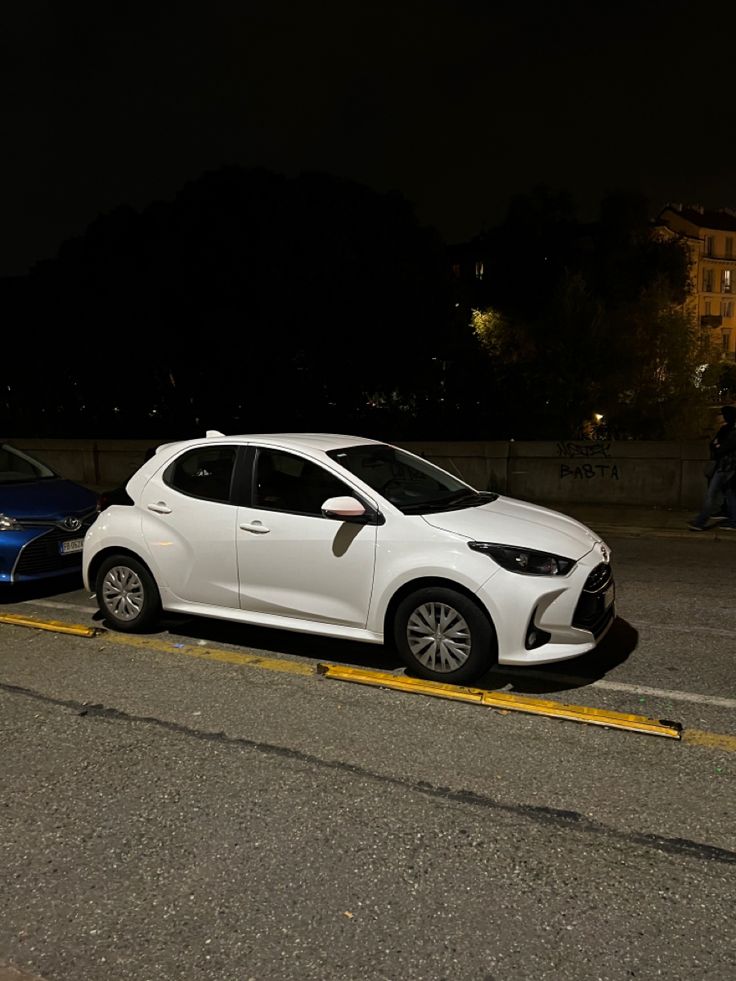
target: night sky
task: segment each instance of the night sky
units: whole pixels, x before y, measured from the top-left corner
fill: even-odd
[[[685,2],[483,2],[479,0],[343,0],[238,2],[234,0],[134,0],[113,4],[98,0],[20,0],[2,7],[3,193],[0,274],[23,273],[36,260],[53,255],[64,239],[79,232],[100,213],[126,203],[138,207],[173,196],[186,181],[223,164],[261,165],[289,175],[312,169],[355,179],[380,190],[399,189],[413,202],[422,221],[435,225],[448,242],[463,240],[502,218],[511,196],[542,183],[571,190],[582,217],[592,216],[603,193],[612,188],[639,188],[657,207],[667,200],[736,206],[736,123],[734,119],[734,5]]]

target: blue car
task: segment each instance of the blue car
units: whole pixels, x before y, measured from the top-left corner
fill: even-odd
[[[35,581],[80,572],[84,536],[96,517],[97,495],[90,490],[61,477],[44,464],[25,453],[6,444],[0,444],[0,585]]]

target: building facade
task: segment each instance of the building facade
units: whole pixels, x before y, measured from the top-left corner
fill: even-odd
[[[690,302],[698,323],[710,332],[714,354],[725,360],[736,360],[736,209],[708,210],[698,205],[668,204],[658,216],[657,227],[662,232],[675,234],[687,241],[692,259],[692,292]]]

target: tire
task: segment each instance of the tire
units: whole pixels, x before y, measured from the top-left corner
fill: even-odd
[[[96,594],[99,607],[106,621],[118,631],[127,632],[142,631],[152,626],[158,619],[161,609],[160,595],[156,583],[148,570],[141,562],[130,556],[123,554],[107,558],[99,569],[96,579]]]
[[[400,603],[395,614],[393,628],[395,642],[399,655],[412,672],[426,679],[450,683],[464,683],[478,678],[485,674],[498,659],[495,632],[489,619],[477,605],[465,595],[446,587],[426,587],[407,596]]]

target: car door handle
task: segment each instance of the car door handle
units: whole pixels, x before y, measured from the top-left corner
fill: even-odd
[[[240,524],[240,529],[258,534],[265,534],[270,532],[270,528],[264,525],[260,521],[256,521],[249,523]]]
[[[155,513],[164,514],[170,514],[172,509],[166,505],[166,503],[162,501],[156,502],[158,503],[148,505],[148,509]]]

